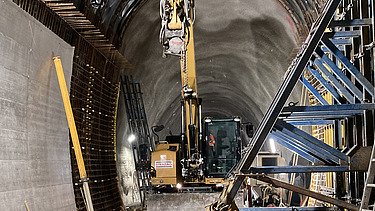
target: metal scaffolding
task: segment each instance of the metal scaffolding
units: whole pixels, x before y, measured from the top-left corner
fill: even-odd
[[[371,188],[375,187],[374,183],[375,175],[370,158],[371,148],[366,147],[374,145],[374,111],[375,107],[374,70],[374,54],[373,50],[374,42],[374,2],[365,0],[356,1],[344,0],[328,0],[319,18],[315,22],[309,34],[300,51],[289,68],[288,73],[276,96],[266,113],[249,145],[249,149],[238,165],[232,176],[232,180],[220,196],[219,200],[210,207],[215,210],[237,209],[233,200],[246,174],[263,173],[336,172],[335,197],[337,201],[333,202],[331,197],[311,194],[291,185],[282,184],[277,180],[278,186],[351,210],[358,210],[364,185],[366,187],[363,201],[370,199]],[[271,138],[311,162],[314,166],[284,168],[280,167],[251,168],[254,159],[267,138]],[[298,80],[302,83],[320,106],[294,106],[284,107],[285,103]],[[295,126],[309,126],[326,125],[330,132],[323,128],[325,134],[324,138],[331,139],[331,143],[325,143]],[[248,175],[270,183],[275,184],[271,178]],[[369,179],[365,184],[363,172],[367,171],[370,164]],[[339,200],[344,197],[348,198],[347,202]],[[357,156],[362,157],[360,162],[356,161]],[[346,133],[342,136],[343,124]],[[327,95],[332,96],[328,101]]]

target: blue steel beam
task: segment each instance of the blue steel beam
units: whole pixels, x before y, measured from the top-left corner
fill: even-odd
[[[361,35],[361,31],[357,30],[352,30],[354,31],[340,31],[334,32],[333,36],[331,37],[336,38],[346,38],[359,37]]]
[[[285,107],[280,114],[279,119],[282,119],[293,124],[295,122],[303,122],[299,124],[303,124],[305,122],[312,122],[312,123],[316,122],[320,124],[325,124],[326,122],[319,123],[322,121],[337,119],[340,119],[351,116],[363,114],[363,111],[370,111],[375,110],[375,104],[371,103],[364,103],[362,104],[343,104],[339,105],[317,106],[299,106]]]
[[[340,163],[340,159],[333,155],[329,153],[320,147],[316,146],[316,145],[311,143],[292,132],[289,131],[275,125],[275,131],[272,133],[278,136],[279,138],[284,137],[283,141],[284,141],[300,150],[300,151],[296,153],[302,156],[301,152],[310,155],[326,164],[332,165],[336,165]]]
[[[302,138],[296,134],[287,130],[281,128],[276,125],[275,126],[275,127],[272,133],[272,134],[281,139],[288,144],[293,146],[299,150],[297,154],[304,155],[301,153],[304,153],[313,157],[317,160],[319,160],[327,164],[331,165],[335,165],[339,164],[340,159],[327,151],[319,146],[316,145]]]
[[[303,75],[302,75],[300,79],[300,80],[302,83],[313,95],[322,105],[329,105],[329,104],[320,94],[308,81]]]
[[[329,112],[323,112],[316,114],[289,114],[281,115],[279,119],[290,121],[297,121],[306,120],[310,121],[315,120],[338,120],[357,115],[363,113],[356,111],[337,111],[333,113]]]
[[[336,21],[332,21],[329,26],[330,28],[339,27],[343,27],[360,26],[371,26],[372,24],[372,19],[370,18],[365,18],[367,19],[362,19],[346,20]]]
[[[296,113],[300,112],[301,113],[309,112],[314,113],[324,111],[360,111],[371,110],[375,110],[375,103],[365,103],[361,104],[345,104],[339,105],[319,106],[296,106],[284,107],[282,111],[282,113],[288,113],[292,112]]]
[[[301,106],[285,107],[279,117],[281,119],[288,121],[300,121],[327,120],[340,119],[351,116],[363,114],[363,111],[368,110],[375,110],[375,104],[365,103],[367,104],[347,104],[335,105],[313,106]]]
[[[349,39],[332,39],[331,42],[336,45],[352,45],[352,41]]]
[[[322,49],[317,48],[316,51],[317,55],[330,67],[332,71],[340,81],[342,81],[347,88],[362,102],[363,102],[363,94],[353,83],[342,71],[342,70],[338,68],[336,64],[325,54],[320,50]]]
[[[319,161],[324,162],[325,162],[325,160],[321,158],[315,157],[309,154],[307,149],[301,146],[297,143],[293,141],[292,141],[287,137],[284,136],[281,132],[277,131],[272,131],[271,135],[270,133],[270,138],[273,138],[276,142],[292,151],[309,161],[313,163],[315,163]]]
[[[331,52],[324,46],[321,46],[321,48],[323,52],[327,53]],[[341,51],[345,51],[345,46],[338,46],[338,49]]]
[[[253,174],[258,173],[270,174],[289,173],[304,173],[325,172],[349,172],[349,166],[262,166],[260,167],[251,167],[249,171],[245,173]]]
[[[319,148],[344,161],[348,162],[348,158],[345,154],[338,150],[330,146],[319,140],[307,133],[297,128],[292,125],[285,122],[281,120],[278,120],[275,125],[280,131],[284,132],[289,135],[290,134],[295,135],[295,137],[306,144],[312,144]]]
[[[333,85],[336,89],[339,92],[344,96],[346,100],[352,104],[354,104],[355,103],[354,98],[346,89],[327,69],[324,65],[322,61],[318,59],[315,59],[314,61],[314,65],[322,72]]]
[[[321,40],[322,42],[331,52],[347,69],[357,80],[369,93],[374,99],[375,97],[375,91],[374,87],[360,72],[350,61],[329,39],[327,36],[323,36]]]
[[[286,122],[295,126],[308,126],[321,125],[325,125],[334,124],[334,120],[303,120],[291,120],[285,119]]]
[[[338,104],[341,104],[342,99],[335,89],[335,88],[330,85],[322,76],[319,72],[312,67],[310,66],[307,67],[311,73],[324,87],[327,91],[331,94]]]

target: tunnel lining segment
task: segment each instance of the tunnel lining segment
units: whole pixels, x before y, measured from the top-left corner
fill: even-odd
[[[72,71],[73,55],[74,49],[68,44],[10,1],[0,1],[0,117],[0,169],[2,173],[0,177],[0,210],[23,210],[27,208],[31,210],[53,210],[66,209],[71,210],[75,209],[74,196],[71,173],[68,129],[60,125],[67,125],[60,96],[56,77],[53,71],[52,52],[59,53],[65,57],[64,66],[67,66],[65,76],[70,80]]]
[[[77,121],[77,127],[88,176],[94,205],[94,209],[121,209],[123,206],[118,189],[118,182],[117,177],[114,147],[115,127],[115,112],[118,93],[118,85],[120,73],[124,67],[113,58],[108,58],[99,51],[57,14],[45,5],[42,1],[14,0],[14,2],[37,19],[44,25],[68,43],[75,47],[70,92],[74,116]],[[74,190],[76,202],[76,207],[79,211],[85,209],[85,206],[80,189],[80,179],[74,156],[72,156],[72,170]],[[71,151],[74,154],[73,150],[70,145]]]

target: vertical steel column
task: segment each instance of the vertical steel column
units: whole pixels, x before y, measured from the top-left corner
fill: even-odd
[[[86,202],[86,207],[88,211],[94,211],[90,193],[86,171],[82,154],[75,122],[72,108],[70,102],[69,93],[67,87],[61,60],[59,57],[54,57],[53,60],[54,60],[56,72],[63,101],[66,115],[68,123],[75,154],[81,179],[83,183],[83,187],[84,195]]]
[[[352,129],[354,124],[353,118],[349,117],[351,118],[346,119],[345,122],[345,133],[346,147],[349,149],[354,146],[353,131]],[[347,172],[347,178],[348,183],[346,188],[348,192],[350,201],[355,203],[354,197],[355,195],[355,185],[353,182],[355,177],[355,173],[353,172]],[[349,7],[352,3],[351,0],[344,0],[343,3],[343,8]],[[351,52],[352,46],[347,45],[343,48],[345,48],[345,55],[346,55]],[[351,13],[347,12],[343,18],[346,20],[350,20],[351,18]],[[350,73],[346,72],[346,76],[350,76]]]
[[[336,198],[340,198],[339,199],[345,196],[345,178],[345,173],[343,172],[333,172],[334,176],[336,179],[334,186],[335,184],[335,190]],[[335,120],[334,129],[334,147],[338,149],[340,149],[342,146],[341,126],[341,120]]]
[[[361,70],[360,75],[364,78],[362,75],[363,73],[361,69],[360,59],[355,58],[360,57],[361,49],[360,50],[361,44],[361,38],[353,38],[352,50],[349,55],[345,55],[349,58],[352,58],[352,64],[359,72]],[[354,118],[354,127],[355,141],[356,145],[360,146],[364,146],[364,127],[363,129],[364,120],[362,115],[356,115]],[[364,173],[356,172],[354,177],[355,181],[355,199],[360,199],[362,194],[363,187],[364,181],[365,183]],[[360,2],[355,0],[350,0],[353,5],[351,17],[353,19],[361,19],[360,10]],[[365,84],[361,84],[359,80],[353,79],[357,88],[365,90]],[[362,29],[361,25],[358,29]],[[354,74],[351,76],[355,78]],[[356,29],[353,26],[352,29]],[[363,92],[364,96],[366,92]],[[370,90],[367,91],[371,92]]]
[[[363,55],[360,59],[360,71],[369,82],[374,86],[374,82],[372,76],[373,72],[371,66],[371,50],[373,49],[369,49],[365,46],[369,46],[371,42],[372,43],[371,39],[370,26],[361,26],[361,43],[360,54]],[[363,121],[364,119],[364,134],[365,146],[372,146],[374,142],[373,125],[374,125],[373,118],[373,111],[365,111]],[[370,18],[370,6],[368,0],[360,0],[360,19]],[[373,98],[369,95],[364,92],[364,98],[367,102],[371,102]],[[372,92],[375,93],[375,90]]]

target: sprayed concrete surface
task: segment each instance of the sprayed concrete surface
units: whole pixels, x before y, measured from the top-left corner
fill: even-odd
[[[137,181],[137,175],[133,152],[132,148],[132,144],[129,142],[127,137],[130,135],[130,131],[128,125],[127,117],[125,109],[125,102],[123,92],[120,92],[118,104],[117,121],[117,126],[118,130],[116,134],[116,162],[118,174],[119,188],[121,196],[123,203],[127,206],[138,206],[141,202],[139,187]]]
[[[234,1],[218,0],[196,1],[195,35],[198,90],[199,96],[203,98],[203,116],[219,117],[240,116],[244,122],[251,122],[257,125],[274,97],[291,60],[294,56],[292,52],[296,47],[296,30],[286,10],[275,0]],[[164,124],[167,128],[159,134],[162,138],[171,131],[174,135],[180,133],[180,92],[181,88],[179,59],[175,57],[162,58],[162,47],[159,41],[160,20],[159,13],[159,1],[148,1],[135,15],[127,28],[122,45],[122,50],[131,63],[135,65],[135,69],[126,73],[134,75],[135,79],[140,81],[144,94],[145,106],[150,126]],[[196,194],[180,195],[151,195],[148,208],[152,210],[203,210],[205,204],[211,203],[217,199],[217,194]],[[292,100],[299,100],[297,91]]]
[[[53,65],[52,54],[61,55],[68,85],[70,82],[73,54],[74,49],[17,6],[11,0],[0,1],[0,147],[0,211],[17,210],[47,211],[54,210],[75,210],[75,203],[72,182],[69,142],[69,133],[56,75]]]
[[[220,117],[241,116],[244,122],[251,122],[258,124],[271,101],[276,93],[278,87],[282,82],[284,74],[290,62],[293,50],[296,46],[295,28],[283,7],[276,0],[255,0],[250,3],[245,1],[207,0],[205,1],[197,1],[196,10],[195,34],[198,90],[199,95],[203,98],[203,116]],[[177,135],[180,131],[180,93],[181,89],[179,59],[175,57],[162,58],[162,45],[158,42],[160,25],[159,8],[158,1],[149,1],[138,11],[129,25],[124,37],[122,50],[131,63],[135,64],[135,69],[128,72],[141,82],[144,93],[145,105],[150,126],[158,124],[164,124],[166,128],[162,137],[170,131]]]

